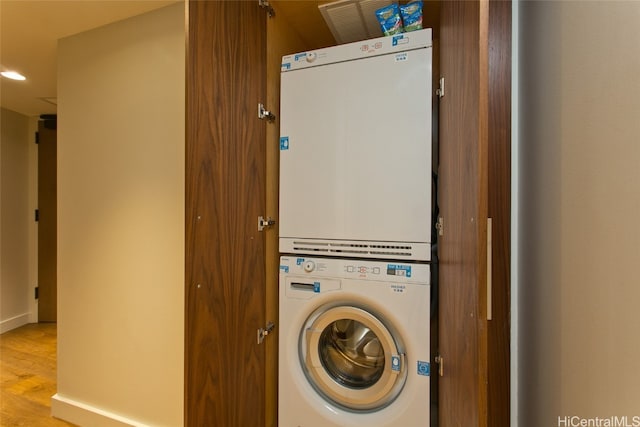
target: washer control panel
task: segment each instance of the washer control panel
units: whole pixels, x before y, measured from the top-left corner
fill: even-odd
[[[314,277],[326,277],[399,282],[414,282],[429,283],[429,265],[421,263],[410,263],[360,260],[350,259],[340,259],[294,256],[283,256],[280,260],[280,273]]]

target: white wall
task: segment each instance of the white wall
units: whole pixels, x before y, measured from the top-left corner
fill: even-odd
[[[640,264],[640,18],[640,2],[551,2],[525,1],[520,4],[520,98],[519,221],[519,394],[520,426],[588,425],[576,423],[591,419],[628,416],[627,423],[640,422],[640,370],[637,365],[640,358],[640,285],[637,269]]]
[[[34,139],[30,126],[30,120],[27,116],[5,109],[1,109],[0,124],[1,133],[0,148],[0,333],[4,332],[28,323],[30,319],[30,304],[33,299],[34,278],[30,275],[30,235],[33,231],[33,212],[30,205],[30,189],[29,161]]]
[[[53,415],[83,426],[92,427],[125,425],[178,426],[183,424],[184,212],[185,33],[184,4],[178,4],[60,40],[58,48],[58,391],[52,402]]]

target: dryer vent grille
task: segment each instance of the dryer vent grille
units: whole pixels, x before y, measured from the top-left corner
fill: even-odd
[[[336,2],[321,4],[318,7],[330,30],[334,36],[338,44],[359,41],[382,36],[382,31],[375,15],[375,11],[394,2],[387,0],[341,0]]]
[[[419,260],[428,261],[430,257],[429,243],[417,243],[375,242],[311,239],[281,239],[280,244],[280,251],[284,253],[294,253],[320,255],[336,257],[354,257],[384,259],[396,259]]]

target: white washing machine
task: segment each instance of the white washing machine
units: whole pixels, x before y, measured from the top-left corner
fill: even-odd
[[[424,264],[294,256],[284,256],[280,258],[279,375],[279,427],[428,427],[430,418],[430,300],[429,265]]]

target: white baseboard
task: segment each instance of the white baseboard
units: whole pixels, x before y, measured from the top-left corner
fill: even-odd
[[[51,399],[51,412],[53,417],[75,424],[82,427],[148,427],[147,425],[90,405],[64,397],[57,393]]]
[[[0,334],[4,333],[17,328],[26,324],[29,323],[29,313],[25,313],[18,316],[8,319],[0,321]]]

